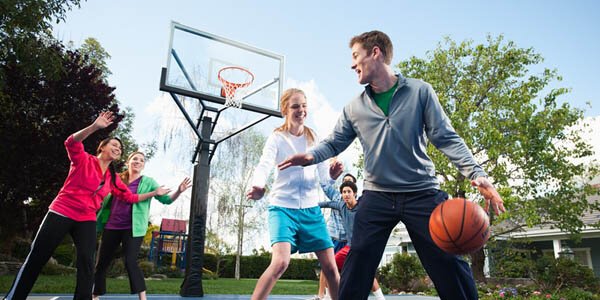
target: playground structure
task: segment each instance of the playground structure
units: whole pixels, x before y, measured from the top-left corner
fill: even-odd
[[[187,221],[183,220],[169,219],[163,219],[160,226],[159,231],[153,231],[150,246],[150,250],[148,256],[148,260],[154,262],[157,267],[160,267],[163,263],[163,258],[166,254],[170,254],[171,257],[170,266],[173,270],[177,268],[181,269],[185,269],[185,256],[186,242],[188,236],[186,232],[187,226]]]

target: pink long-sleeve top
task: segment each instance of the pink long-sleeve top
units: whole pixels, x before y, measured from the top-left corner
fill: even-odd
[[[130,203],[135,203],[139,201],[137,194],[131,193],[125,184],[116,176],[116,186],[112,185],[110,171],[107,169],[103,174],[97,157],[85,152],[84,147],[82,143],[74,140],[73,135],[70,135],[65,142],[65,146],[71,163],[69,172],[64,184],[57,196],[48,208],[52,211],[76,221],[96,221],[96,214],[100,207],[104,197],[110,193],[118,198]]]

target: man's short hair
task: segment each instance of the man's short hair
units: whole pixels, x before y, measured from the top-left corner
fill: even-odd
[[[344,187],[350,187],[354,193],[355,194],[357,194],[357,187],[355,183],[350,181],[346,181],[341,184],[339,189],[341,194],[343,191]]]
[[[374,31],[369,31],[353,37],[350,41],[349,47],[352,48],[355,43],[360,43],[370,56],[372,49],[376,46],[380,49],[384,57],[384,62],[390,66],[393,55],[393,46],[391,41],[389,37],[384,33],[375,29]]]
[[[356,177],[354,176],[350,173],[346,173],[342,178],[343,179],[346,177],[351,177],[353,182],[356,183],[357,181]]]

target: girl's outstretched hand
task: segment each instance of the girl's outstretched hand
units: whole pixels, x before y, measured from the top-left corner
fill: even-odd
[[[162,196],[167,194],[172,190],[169,188],[167,188],[163,186],[159,186],[155,191],[157,196]]]
[[[247,198],[249,199],[258,200],[262,198],[264,196],[265,192],[265,188],[257,187],[258,186],[253,186],[250,191],[247,192]]]
[[[181,193],[182,193],[190,187],[192,186],[191,181],[192,180],[188,177],[186,177],[180,184],[178,188],[178,192]]]

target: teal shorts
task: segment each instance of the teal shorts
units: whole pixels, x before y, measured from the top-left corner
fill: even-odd
[[[281,242],[287,242],[291,244],[291,253],[299,252],[300,253],[314,252],[332,248],[333,244],[329,235],[324,218],[319,207],[317,206],[311,208],[297,209],[287,208],[276,206],[269,206],[269,226],[271,245]]]

